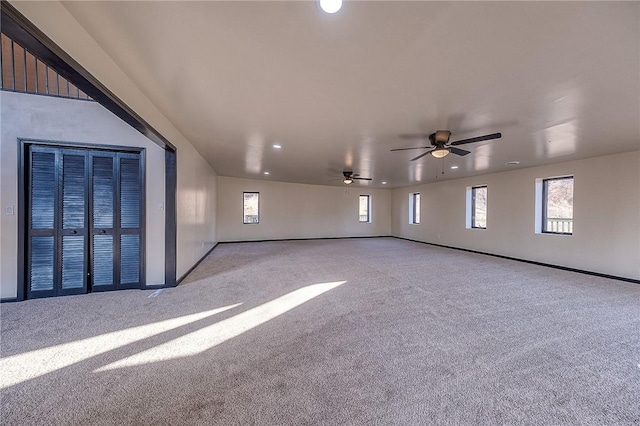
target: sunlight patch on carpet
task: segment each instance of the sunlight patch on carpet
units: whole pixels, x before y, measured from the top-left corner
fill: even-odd
[[[197,355],[222,343],[271,320],[304,303],[347,282],[339,281],[310,285],[299,289],[234,316],[139,353],[99,368],[94,372],[100,372],[114,369],[141,365]]]
[[[5,357],[0,359],[0,390],[61,369],[103,353],[194,322],[239,306],[240,303],[219,308],[144,325],[108,333],[84,339]]]

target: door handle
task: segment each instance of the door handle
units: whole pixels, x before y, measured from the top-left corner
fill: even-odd
[[[106,229],[105,231],[104,229],[100,231],[100,234],[106,234]]]
[[[76,235],[77,234],[77,230],[73,230],[72,229],[71,234]]]

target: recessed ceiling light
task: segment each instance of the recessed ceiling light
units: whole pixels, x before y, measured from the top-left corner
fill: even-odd
[[[450,169],[457,169],[460,167],[456,165],[454,165],[450,167],[452,168]]]
[[[510,161],[506,163],[505,164],[505,165],[510,166],[515,165],[519,165],[520,163],[520,161]]]
[[[264,175],[268,175],[271,173],[267,171],[266,172],[265,170]]]
[[[283,147],[279,144],[274,144],[272,145],[274,149],[280,149]]]
[[[386,185],[387,183],[388,182],[385,181],[381,182],[383,185]]]
[[[342,0],[319,0],[319,4],[322,10],[327,13],[332,14],[337,12],[341,9],[342,5]]]

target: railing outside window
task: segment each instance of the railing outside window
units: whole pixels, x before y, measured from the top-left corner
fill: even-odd
[[[547,232],[573,234],[573,219],[557,218],[547,218]]]

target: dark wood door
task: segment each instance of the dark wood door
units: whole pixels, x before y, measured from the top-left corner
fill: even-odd
[[[132,288],[140,288],[142,284],[142,193],[142,174],[140,154],[95,152],[91,154],[91,183],[92,205],[91,218],[92,290],[97,291]]]
[[[34,145],[29,147],[27,162],[28,193],[27,198],[27,297],[31,298],[83,293],[95,291],[142,287],[144,274],[143,265],[143,172],[140,154],[51,147]]]
[[[86,165],[87,155],[85,151],[32,146],[29,151],[28,221],[27,244],[28,251],[27,262],[27,294],[29,298],[85,293],[87,289],[87,172]]]

